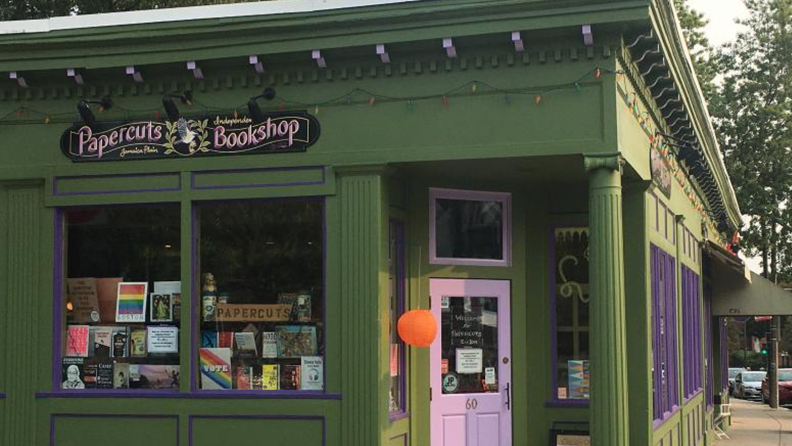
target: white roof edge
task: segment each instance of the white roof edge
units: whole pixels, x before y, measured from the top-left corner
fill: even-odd
[[[53,31],[172,22],[193,20],[227,18],[307,12],[390,4],[412,2],[420,0],[277,0],[268,1],[160,9],[124,12],[68,16],[45,19],[0,22],[0,34],[16,34],[43,33]]]

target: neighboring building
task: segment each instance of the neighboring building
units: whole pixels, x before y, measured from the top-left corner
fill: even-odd
[[[346,7],[333,1],[293,0],[0,23],[0,333],[0,442],[4,445],[166,445],[271,444],[295,446],[478,446],[544,445],[560,431],[589,437],[596,446],[710,445],[726,387],[723,322],[709,308],[718,302],[716,276],[747,285],[728,243],[740,224],[740,214],[671,1],[356,1]],[[407,347],[396,332],[401,314],[412,309],[432,309],[440,333],[430,348]]]

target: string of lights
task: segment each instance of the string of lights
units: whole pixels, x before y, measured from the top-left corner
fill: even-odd
[[[432,94],[395,96],[378,93],[362,88],[355,88],[343,94],[325,100],[310,102],[284,98],[278,98],[273,105],[267,106],[266,110],[285,110],[293,108],[311,109],[317,115],[323,107],[330,107],[350,105],[367,105],[374,106],[379,103],[404,102],[410,111],[420,102],[439,100],[443,106],[449,107],[452,98],[469,96],[477,94],[486,95],[503,95],[504,103],[510,103],[513,97],[530,97],[537,106],[548,96],[558,92],[574,89],[581,90],[583,83],[591,79],[599,79],[605,74],[621,74],[621,72],[599,67],[595,67],[571,82],[555,85],[540,90],[533,87],[501,88],[480,80],[472,80],[444,92]],[[56,122],[69,123],[75,118],[75,113],[71,112],[52,113],[25,106],[21,106],[0,117],[0,124],[11,125],[35,124]],[[115,102],[113,108],[128,119],[144,116],[160,119],[162,114],[162,108],[158,107],[136,109],[126,108]],[[230,112],[238,115],[240,109],[248,109],[248,103],[231,106],[210,106],[191,96],[189,101],[196,106],[200,107],[205,114],[220,112]]]

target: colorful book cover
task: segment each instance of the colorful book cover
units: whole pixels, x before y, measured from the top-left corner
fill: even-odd
[[[261,389],[264,390],[280,390],[279,364],[265,364],[262,366]]]
[[[291,357],[314,356],[317,352],[317,346],[316,327],[305,325],[290,325],[286,326],[280,326],[276,327],[278,347],[278,357]]]
[[[282,368],[282,372],[280,382],[280,390],[301,390],[301,365],[284,365]]]
[[[98,357],[110,357],[112,349],[112,327],[90,327],[90,352],[89,356]]]
[[[139,330],[133,330],[130,335],[130,356],[135,357],[145,357],[147,354],[146,339],[147,341],[147,330]]]
[[[148,282],[122,282],[118,284],[118,291],[116,313],[116,322],[146,322],[146,310]]]
[[[87,357],[89,352],[89,339],[90,327],[87,325],[69,325],[68,328],[67,333],[66,356],[75,357]]]
[[[301,358],[301,390],[323,390],[323,381],[324,377],[323,370],[323,358],[320,356],[306,356]]]
[[[241,365],[236,367],[235,380],[235,389],[242,390],[250,390],[252,385],[253,377],[253,368],[254,367],[250,366]]]
[[[276,332],[262,332],[262,357],[267,358],[274,358],[278,357],[277,336]]]
[[[97,389],[97,375],[98,363],[88,363],[84,363],[83,368],[83,380],[85,389]]]
[[[113,369],[113,389],[130,389],[130,381],[131,377],[130,364],[126,363],[115,363]]]
[[[235,346],[234,354],[243,357],[257,357],[257,351],[254,334],[249,332],[236,332],[234,335],[236,345]]]
[[[112,327],[112,356],[119,358],[127,357],[128,353],[127,346],[128,348],[127,327]]]
[[[181,281],[160,281],[158,282],[154,282],[153,293],[160,294],[170,294],[171,296],[172,311],[173,321],[180,321],[181,305]]]
[[[232,388],[231,363],[231,348],[200,348],[200,355],[201,383],[201,389],[218,389],[223,390]]]
[[[84,358],[78,357],[64,357],[62,363],[62,384],[60,388],[70,390],[79,390],[86,389],[85,381]]]
[[[218,333],[214,331],[202,331],[201,334],[202,338],[202,342],[201,347],[204,348],[218,348]]]
[[[226,348],[233,349],[234,332],[223,331],[218,333],[218,348]]]
[[[100,322],[100,317],[99,306],[96,282],[95,278],[70,278],[66,280],[67,290],[67,299],[72,305],[72,309],[67,316],[70,321],[81,323]]]
[[[297,296],[296,303],[294,304],[292,312],[294,320],[301,322],[310,322],[312,313],[311,312],[311,296],[308,294],[301,294]]]
[[[568,397],[571,399],[589,399],[589,361],[585,360],[568,360],[568,367],[569,372],[568,377],[568,382],[569,388]]]

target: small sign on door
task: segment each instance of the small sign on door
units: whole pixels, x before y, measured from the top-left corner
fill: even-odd
[[[475,374],[482,373],[483,363],[483,349],[464,349],[458,348],[456,351],[456,371],[460,374]]]

